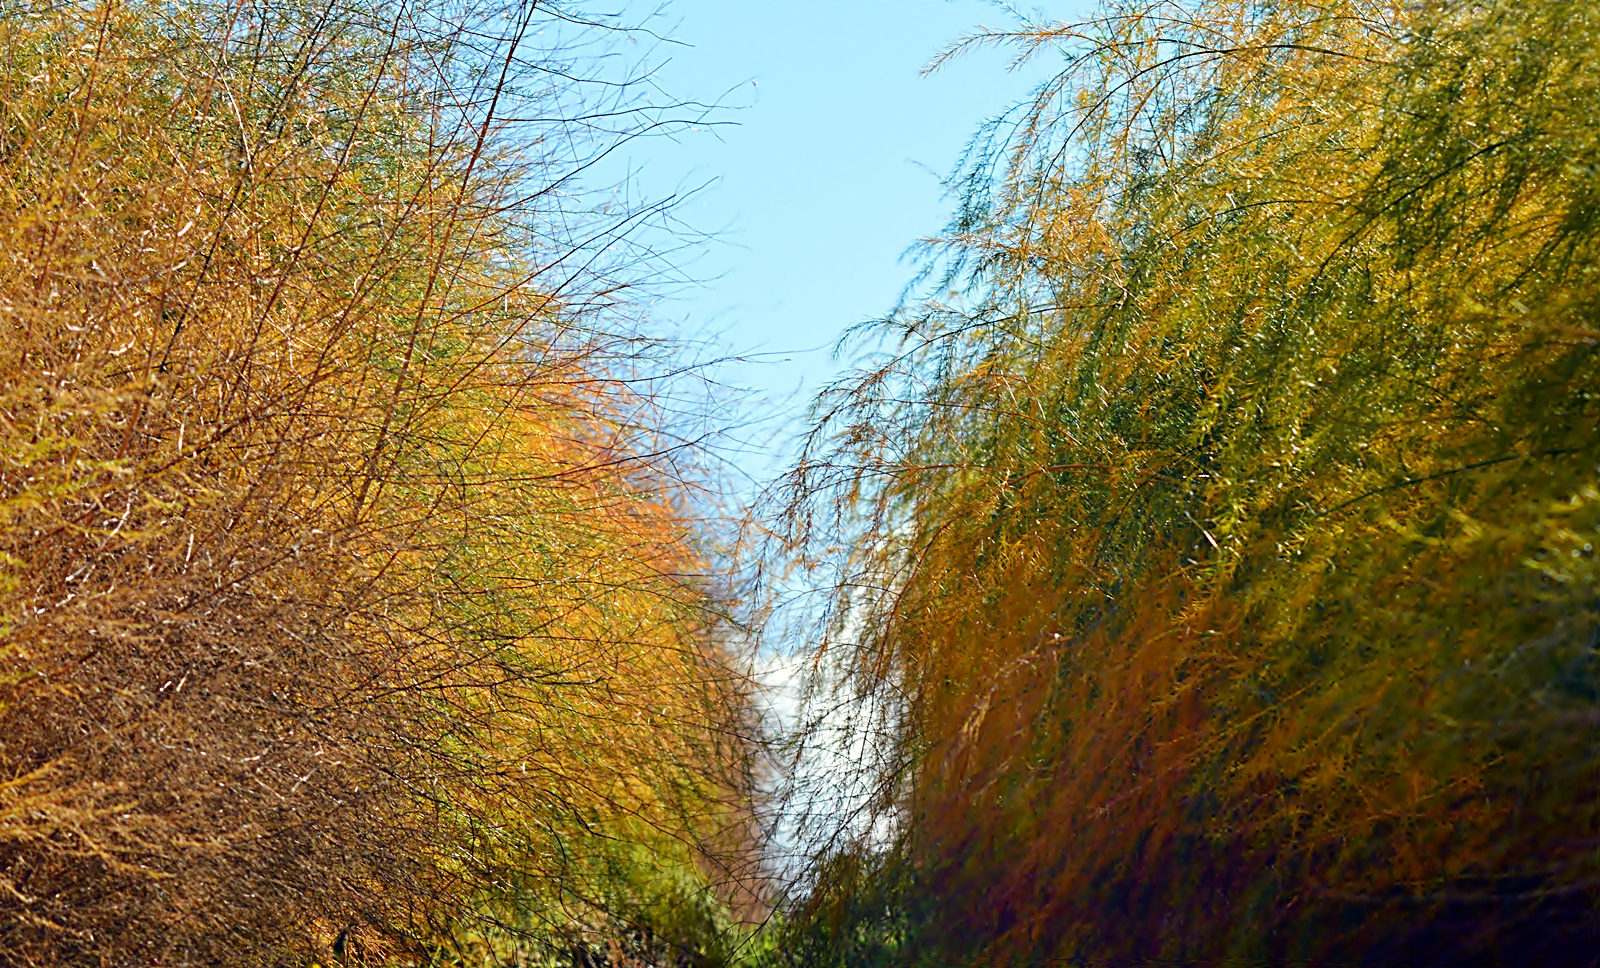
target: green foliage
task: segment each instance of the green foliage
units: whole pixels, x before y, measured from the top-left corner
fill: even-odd
[[[811,453],[795,473],[794,533],[802,540],[840,526],[854,535],[828,645],[846,688],[896,698],[904,711],[881,800],[897,825],[892,864],[914,872],[907,938],[882,964],[1072,962],[1590,963],[1600,829],[1596,703],[1600,690],[1600,601],[1593,568],[1600,483],[1596,352],[1600,306],[1600,129],[1593,111],[1600,12],[1593,4],[1454,3],[1405,10],[1382,3],[1109,4],[1093,22],[977,38],[1063,54],[1069,67],[975,146],[961,180],[965,205],[929,264],[940,297],[906,309],[873,331],[888,341],[883,360],[821,400]],[[820,910],[850,911],[859,885],[849,877],[821,887]]]

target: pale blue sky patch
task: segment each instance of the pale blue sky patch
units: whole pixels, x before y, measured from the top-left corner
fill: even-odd
[[[663,321],[684,321],[692,332],[719,334],[728,349],[760,361],[722,369],[719,378],[750,389],[766,414],[793,429],[809,398],[836,372],[829,350],[847,326],[891,311],[916,267],[902,256],[918,239],[940,231],[954,207],[941,185],[980,123],[1017,103],[1054,65],[1042,60],[1017,73],[1008,72],[1009,54],[993,51],[966,56],[927,76],[921,71],[939,51],[980,26],[1012,26],[1016,20],[998,5],[977,0],[672,0],[644,23],[668,42],[655,49],[655,83],[672,97],[726,105],[710,117],[725,124],[629,143],[614,162],[636,173],[633,188],[649,198],[700,188],[679,205],[677,216],[688,228],[717,235],[712,244],[679,250],[684,271],[699,281],[653,307]],[[1087,7],[1080,0],[1062,0],[1044,11],[1059,19]]]

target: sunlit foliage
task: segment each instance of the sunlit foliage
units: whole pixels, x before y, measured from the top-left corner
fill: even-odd
[[[793,476],[792,533],[803,543],[848,538],[814,692],[872,698],[894,728],[875,762],[880,822],[826,866],[788,957],[807,964],[1591,964],[1600,954],[1600,598],[1594,548],[1600,541],[1600,112],[1600,9],[1593,3],[1204,2],[1195,8],[1118,2],[1084,25],[1033,24],[973,39],[1066,60],[1060,75],[976,141],[957,183],[964,203],[948,234],[930,245],[928,298],[874,328],[882,355],[820,401],[810,451]]]
[[[673,350],[633,335],[626,304],[631,258],[617,243],[637,214],[587,210],[572,185],[591,143],[659,120],[623,97],[586,107],[564,54],[536,38],[578,25],[574,11],[533,5],[107,2],[0,6],[0,953],[6,965],[251,964],[308,958],[513,960],[616,943],[716,958],[731,917],[711,882],[731,880],[747,848],[745,689],[718,645],[718,610],[691,494],[693,459],[645,378]]]

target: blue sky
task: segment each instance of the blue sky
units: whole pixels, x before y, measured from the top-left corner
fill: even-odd
[[[1046,60],[1012,74],[1004,52],[971,53],[928,76],[920,72],[938,52],[982,25],[1010,27],[1016,20],[998,5],[980,0],[668,0],[647,26],[670,42],[653,50],[658,87],[673,98],[725,104],[712,128],[632,142],[615,163],[647,198],[696,189],[676,211],[688,228],[717,238],[677,252],[684,271],[699,281],[652,307],[662,326],[718,339],[726,351],[756,357],[751,363],[720,368],[717,377],[750,391],[745,404],[753,446],[724,465],[745,475],[729,485],[746,495],[772,480],[793,455],[788,448],[812,396],[843,364],[829,359],[833,342],[851,325],[891,311],[916,267],[901,256],[920,238],[940,231],[953,210],[941,184],[982,122],[1022,100],[1052,67]],[[842,813],[860,794],[839,787],[840,763],[862,754],[848,715],[830,719],[805,775],[820,780]],[[775,721],[792,725],[799,703],[797,669],[780,645],[758,668]],[[1054,0],[1043,11],[1054,19],[1069,19],[1089,9],[1085,0]]]
[[[936,53],[980,25],[1009,26],[1015,22],[1000,6],[980,0],[669,0],[647,24],[670,42],[657,49],[657,84],[672,97],[724,104],[717,127],[630,143],[621,161],[637,172],[636,187],[654,197],[704,185],[677,212],[695,230],[717,234],[716,240],[678,260],[699,283],[654,307],[657,318],[685,322],[691,332],[716,334],[735,353],[761,354],[761,363],[725,368],[723,378],[749,388],[771,413],[794,416],[836,369],[828,350],[846,326],[890,311],[915,268],[901,257],[918,238],[940,230],[952,208],[940,184],[981,122],[1023,98],[1049,67],[1046,62],[1010,74],[1007,55],[996,52],[969,55],[926,77],[920,71]],[[1043,9],[1057,20],[1085,10],[1082,0],[1058,0]]]

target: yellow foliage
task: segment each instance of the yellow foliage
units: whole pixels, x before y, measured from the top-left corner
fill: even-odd
[[[1064,56],[1068,67],[970,152],[962,211],[929,256],[942,298],[906,307],[874,331],[890,348],[883,361],[820,401],[812,451],[793,476],[796,538],[851,534],[829,642],[840,690],[885,698],[902,711],[879,802],[900,833],[868,889],[849,865],[819,911],[895,910],[898,923],[814,931],[816,963],[886,964],[1563,963],[1600,943],[1592,922],[1600,828],[1595,711],[1600,679],[1592,544],[1599,540],[1596,333],[1600,128],[1586,105],[1600,92],[1594,4],[1413,4],[1340,2],[1106,4],[1093,21],[977,38]]]
[[[550,231],[557,216],[527,198],[567,177],[541,143],[501,119],[538,102],[511,57],[538,12],[532,4],[472,12],[273,4],[106,3],[8,7],[0,19],[0,404],[0,663],[0,959],[10,964],[271,963],[337,942],[341,957],[422,957],[434,946],[490,929],[528,937],[612,930],[651,901],[647,876],[619,877],[617,859],[710,889],[699,872],[730,868],[743,844],[743,687],[716,643],[717,616],[686,484],[648,454],[673,453],[653,402],[628,388],[650,347],[626,334],[604,300],[620,286],[569,264],[595,255]]]

